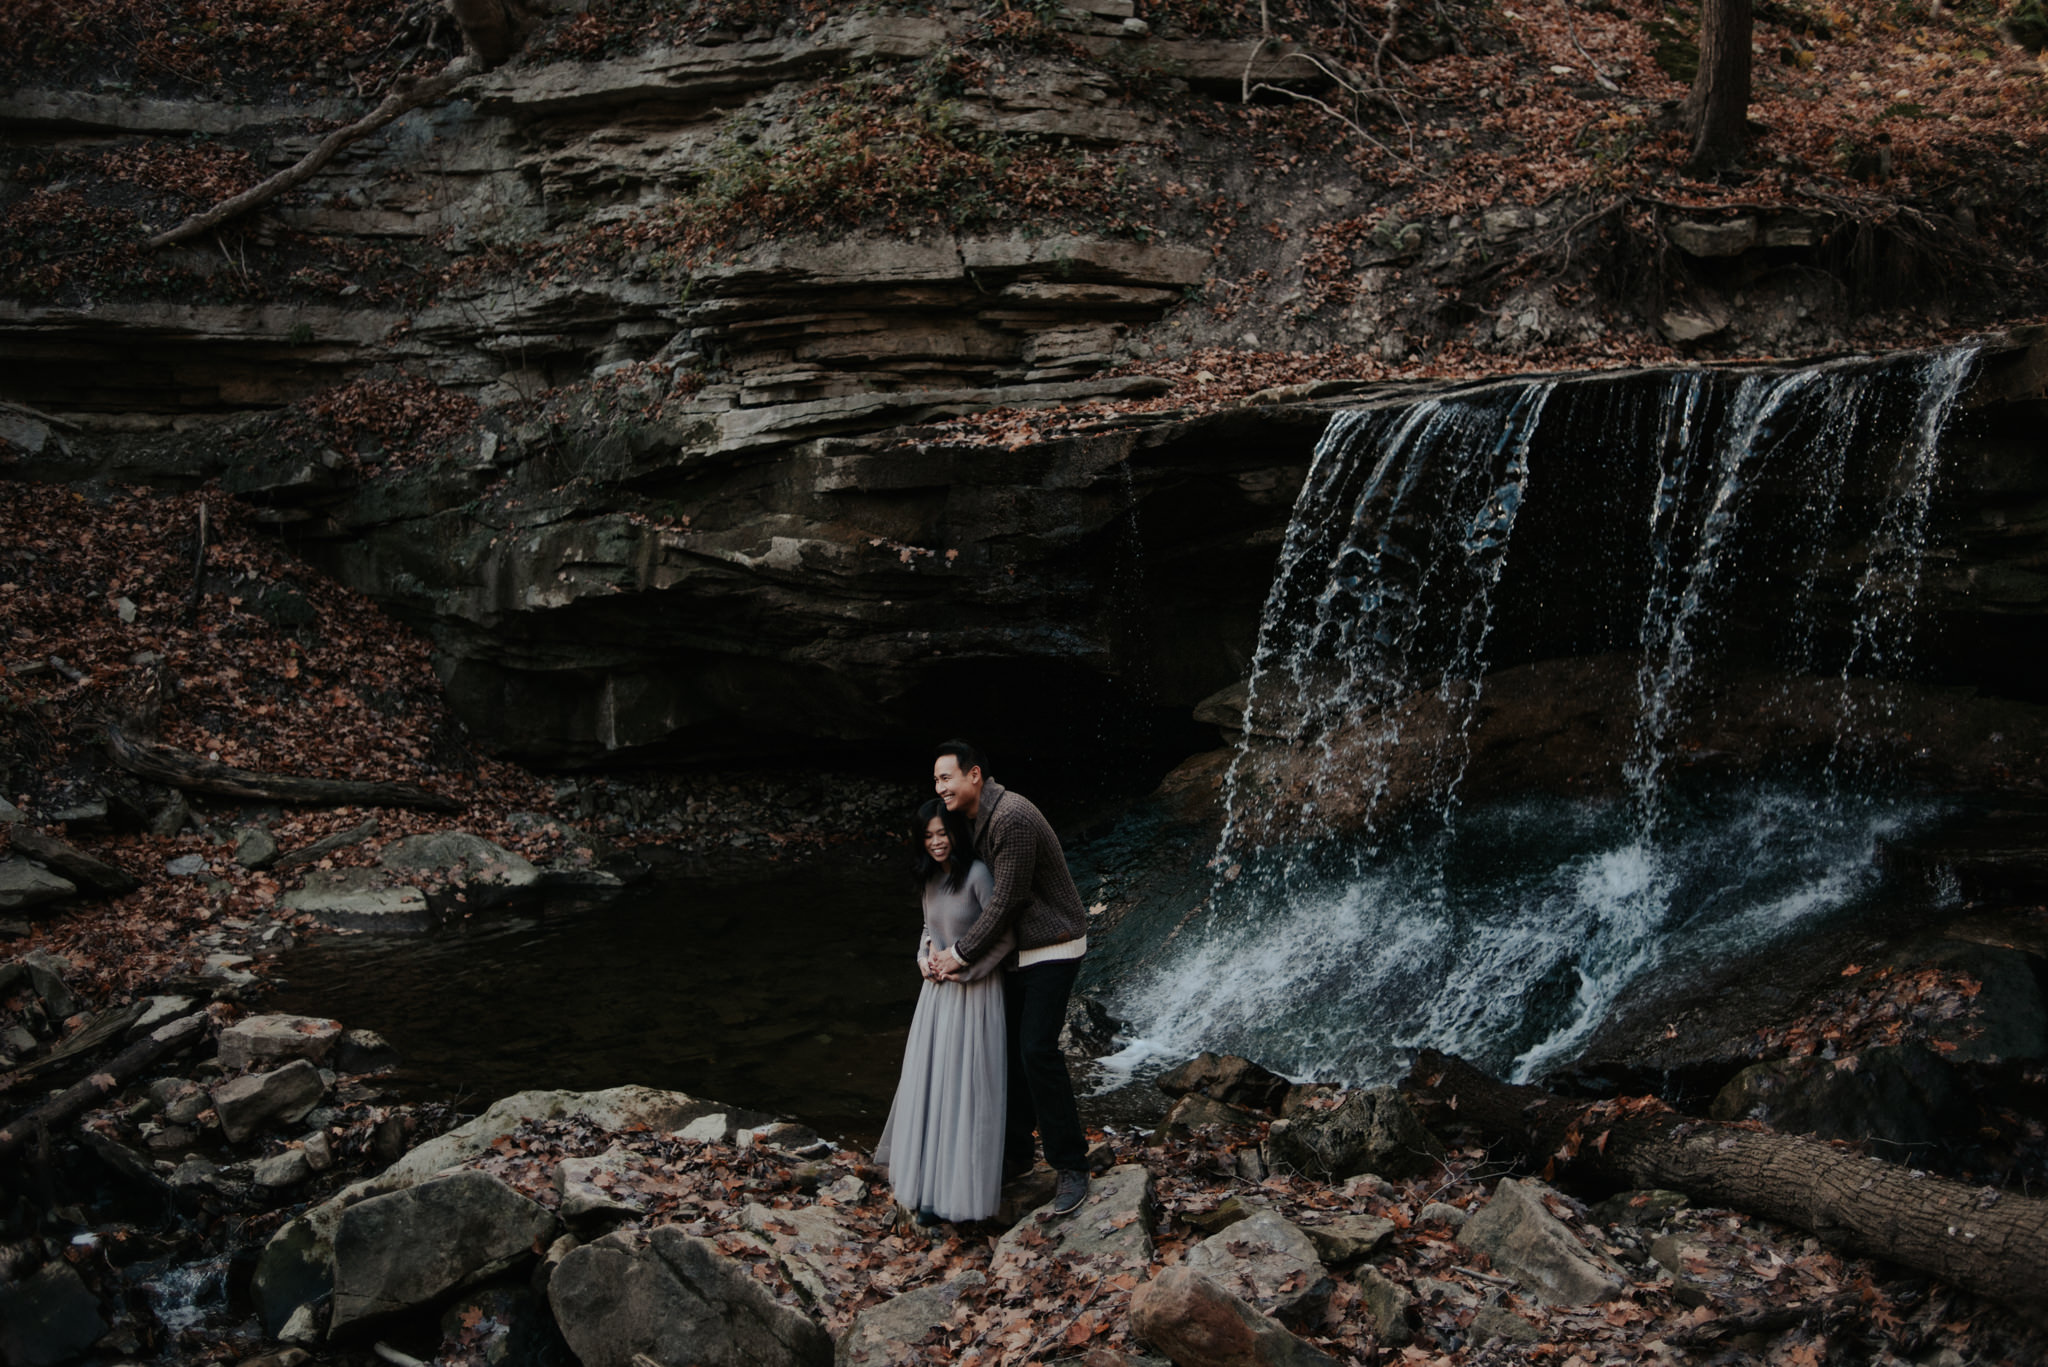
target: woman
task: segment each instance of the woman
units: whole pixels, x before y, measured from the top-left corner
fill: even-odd
[[[907,1044],[900,1082],[874,1160],[888,1169],[898,1203],[916,1212],[920,1223],[976,1220],[994,1215],[999,1201],[1006,1090],[1005,1019],[1000,969],[1013,950],[1012,937],[1006,936],[974,962],[952,974],[935,975],[929,960],[938,949],[947,949],[976,922],[993,887],[990,870],[972,856],[972,831],[966,819],[934,799],[919,808],[916,831],[921,842],[924,928],[916,960],[924,977]]]

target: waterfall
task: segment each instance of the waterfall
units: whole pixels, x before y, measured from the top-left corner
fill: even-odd
[[[1684,973],[1779,941],[1823,917],[1851,914],[1875,887],[1874,844],[1926,817],[1925,804],[1889,793],[1871,772],[1841,781],[1858,736],[1851,687],[1909,668],[1920,572],[1939,477],[1939,440],[1975,360],[1969,349],[1746,374],[1704,370],[1487,384],[1336,416],[1319,445],[1284,540],[1250,669],[1240,746],[1227,772],[1217,879],[1197,915],[1176,909],[1172,926],[1125,923],[1112,996],[1139,1036],[1122,1061],[1230,1049],[1292,1074],[1363,1082],[1396,1077],[1415,1048],[1440,1046],[1525,1079],[1572,1060],[1621,994],[1653,973]],[[1494,670],[1577,657],[1634,661],[1617,729],[1613,795],[1473,798],[1465,790]],[[1730,671],[1769,668],[1778,679],[1837,677],[1842,701],[1827,779],[1771,771],[1732,786],[1690,781],[1685,736],[1697,693]]]

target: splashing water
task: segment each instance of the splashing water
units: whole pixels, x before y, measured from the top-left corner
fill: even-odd
[[[1853,913],[1874,888],[1874,845],[1931,815],[1931,808],[1884,796],[1882,777],[1758,780],[1718,794],[1680,793],[1671,768],[1694,680],[1726,663],[1728,636],[1746,629],[1786,672],[1830,672],[1859,676],[1895,672],[1907,662],[1943,429],[1975,361],[1969,349],[1735,377],[1695,371],[1554,401],[1557,383],[1504,384],[1338,417],[1324,436],[1289,527],[1253,657],[1241,747],[1226,778],[1222,869],[1205,907],[1179,925],[1127,919],[1105,964],[1115,1004],[1140,1035],[1119,1062],[1228,1049],[1298,1076],[1384,1081],[1420,1046],[1448,1049],[1523,1079],[1571,1061],[1626,989],[1653,971],[1680,973],[1781,941],[1823,917]],[[1565,450],[1613,470],[1611,498],[1646,498],[1624,574],[1565,574],[1561,591],[1608,596],[1587,617],[1632,623],[1638,689],[1620,801],[1463,805],[1460,790],[1522,505]],[[1402,746],[1431,745],[1425,820],[1346,832],[1319,823],[1315,794],[1346,784],[1371,814]],[[1285,847],[1249,849],[1275,797],[1245,778],[1253,745],[1290,745],[1314,770]],[[1819,587],[1864,487],[1877,488],[1843,640],[1828,638]],[[1429,739],[1402,735],[1397,699],[1429,690],[1449,706],[1447,726]],[[1768,621],[1736,620],[1740,592],[1754,617],[1761,583]],[[1561,408],[1563,432],[1538,431]],[[1351,727],[1343,755],[1331,739]]]

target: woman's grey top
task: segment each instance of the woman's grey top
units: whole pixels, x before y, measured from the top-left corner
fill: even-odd
[[[926,882],[923,898],[925,929],[918,953],[920,968],[936,949],[949,949],[980,917],[993,890],[993,877],[988,865],[976,859],[958,890],[948,889],[944,876],[936,876]],[[1007,931],[989,950],[954,976],[954,981],[976,981],[1004,967],[1015,954],[1015,934]]]

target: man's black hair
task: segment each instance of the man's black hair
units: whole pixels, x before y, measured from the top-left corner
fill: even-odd
[[[989,776],[989,767],[987,759],[975,746],[965,740],[953,739],[941,743],[934,749],[932,757],[934,761],[949,755],[955,757],[958,768],[962,774],[976,768],[981,768],[985,781]]]

